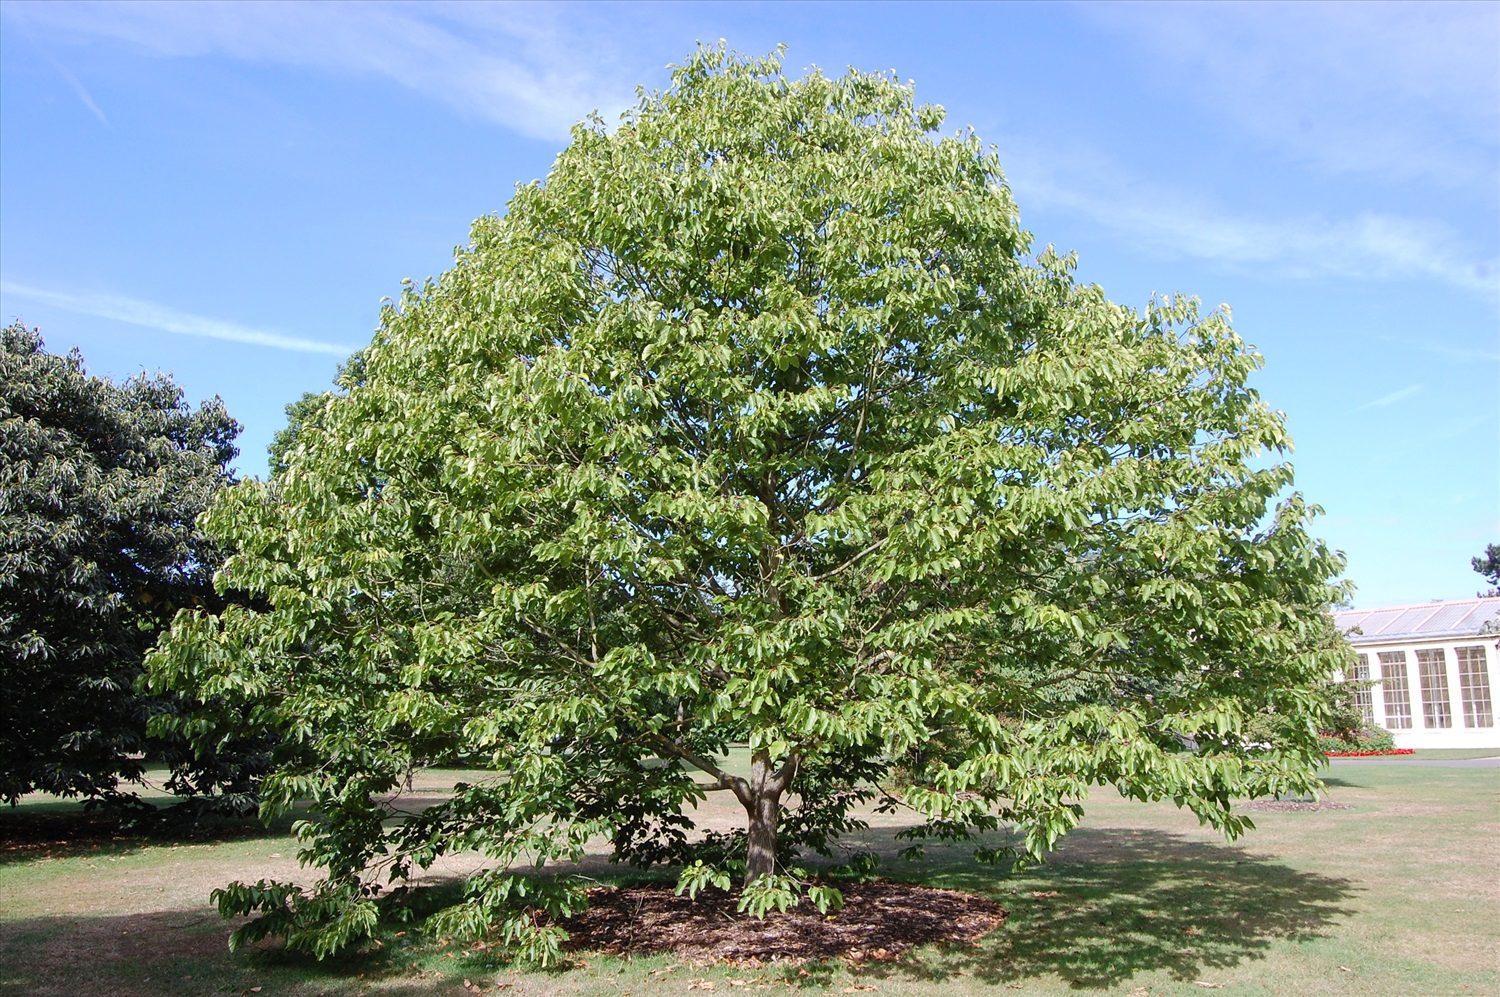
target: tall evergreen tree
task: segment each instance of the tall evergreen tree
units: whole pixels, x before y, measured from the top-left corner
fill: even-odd
[[[1473,569],[1484,577],[1490,588],[1478,594],[1482,597],[1491,597],[1500,595],[1500,544],[1488,544],[1485,549],[1483,556],[1473,558],[1471,562]]]

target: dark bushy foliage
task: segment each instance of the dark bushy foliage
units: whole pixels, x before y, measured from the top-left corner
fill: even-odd
[[[191,408],[168,374],[140,375],[120,383],[87,374],[80,353],[49,354],[38,332],[15,323],[0,332],[0,799],[13,804],[33,789],[128,805],[120,784],[141,780],[146,759],[165,761],[175,772],[168,788],[195,794],[194,808],[253,809],[253,777],[264,765],[263,746],[227,740],[205,757],[177,739],[151,739],[146,732],[151,715],[186,708],[179,695],[143,695],[134,688],[146,652],[180,609],[223,609],[211,579],[224,554],[194,524],[219,487],[230,480],[238,426],[217,397]]]
[[[1472,567],[1475,571],[1483,576],[1490,587],[1477,593],[1481,597],[1491,597],[1500,595],[1500,544],[1488,544],[1482,557],[1476,557],[1471,560]]]

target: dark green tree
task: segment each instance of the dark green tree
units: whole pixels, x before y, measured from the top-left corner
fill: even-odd
[[[1492,544],[1486,546],[1483,557],[1474,557],[1471,562],[1473,569],[1484,577],[1490,586],[1489,590],[1478,593],[1481,597],[1500,596],[1500,545]]]
[[[556,954],[557,928],[538,928],[537,908],[557,916],[581,901],[575,882],[518,877],[511,866],[575,858],[599,834],[624,862],[681,864],[684,890],[741,879],[743,909],[839,901],[835,890],[808,885],[793,861],[797,849],[825,849],[898,763],[921,839],[1012,829],[1010,853],[991,841],[980,857],[1040,856],[1077,822],[1089,787],[1110,784],[1134,799],[1172,799],[1231,836],[1250,826],[1235,798],[1313,790],[1328,678],[1348,653],[1328,614],[1343,561],[1308,533],[1312,509],[1289,490],[1291,467],[1264,459],[1290,445],[1282,420],[1246,383],[1262,361],[1233,331],[1226,311],[1202,314],[1190,298],[1156,299],[1137,312],[1074,280],[1070,258],[1032,252],[996,159],[971,134],[935,139],[943,114],[885,75],[786,78],[779,63],[702,49],[616,128],[584,123],[543,181],[520,188],[503,217],[480,218],[451,270],[386,308],[360,383],[305,419],[277,477],[226,489],[204,520],[212,536],[237,548],[218,581],[262,595],[267,608],[182,613],[150,663],[155,687],[244,700],[303,750],[264,784],[268,816],[310,798],[321,818],[304,824],[305,853],[328,874],[320,885],[236,884],[219,893],[225,914],[260,913],[235,940],[278,934],[321,956],[371,932],[389,889],[451,849],[478,850],[490,860],[434,928],[464,936],[494,931],[542,959]],[[497,771],[417,816],[401,816],[387,800],[413,766],[446,751],[484,761]],[[712,790],[730,791],[746,811],[741,833],[695,840],[686,805]],[[1266,711],[1292,722],[1270,747],[1244,736],[1247,719]],[[729,740],[749,742],[749,775],[719,765]]]
[[[216,397],[193,409],[168,375],[138,376],[121,383],[89,375],[77,350],[65,356],[48,353],[38,332],[15,323],[0,332],[0,798],[14,804],[21,794],[40,789],[66,796],[119,797],[120,784],[141,778],[143,752],[164,757],[175,770],[174,787],[186,792],[246,795],[255,760],[229,741],[202,755],[184,751],[182,742],[149,740],[146,727],[150,714],[180,708],[178,696],[137,693],[144,653],[179,610],[219,611],[225,603],[211,585],[223,549],[199,532],[194,521],[229,480],[238,426]]]

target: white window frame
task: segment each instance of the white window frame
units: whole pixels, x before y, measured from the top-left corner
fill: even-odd
[[[1447,659],[1443,647],[1416,649],[1418,685],[1422,711],[1423,726],[1427,729],[1444,730],[1453,728],[1453,713],[1451,692],[1447,672]]]
[[[1369,657],[1367,653],[1359,652],[1352,673],[1352,679],[1356,684],[1354,694],[1354,704],[1361,712],[1365,725],[1375,725],[1374,699],[1375,700],[1373,687],[1369,684],[1371,680]]]
[[[1494,714],[1492,693],[1489,681],[1489,662],[1486,646],[1480,644],[1454,647],[1457,663],[1457,675],[1464,729],[1494,728]],[[1478,660],[1474,661],[1476,651]]]
[[[1412,705],[1407,653],[1403,650],[1377,651],[1377,659],[1381,669],[1381,680],[1384,709],[1384,725],[1391,730],[1414,730],[1414,713]]]

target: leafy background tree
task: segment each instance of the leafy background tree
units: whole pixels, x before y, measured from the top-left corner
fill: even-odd
[[[1486,546],[1483,557],[1474,557],[1471,562],[1475,571],[1484,577],[1490,588],[1479,593],[1479,597],[1491,597],[1500,595],[1500,545],[1492,544]]]
[[[249,702],[301,747],[264,785],[268,816],[309,798],[322,816],[303,825],[304,857],[328,873],[320,885],[234,884],[218,893],[225,914],[260,912],[235,940],[278,934],[320,956],[367,935],[383,912],[382,887],[460,847],[489,857],[463,902],[434,916],[435,931],[499,935],[537,958],[555,956],[559,933],[536,922],[584,902],[576,882],[518,876],[511,866],[577,858],[592,835],[608,836],[620,861],[681,864],[685,890],[742,880],[742,910],[840,899],[793,864],[798,850],[826,850],[899,765],[915,842],[1010,830],[977,853],[988,859],[1039,857],[1078,821],[1088,787],[1109,783],[1135,799],[1172,799],[1231,836],[1250,826],[1234,798],[1314,789],[1327,679],[1348,653],[1328,615],[1343,562],[1307,532],[1312,510],[1290,487],[1285,425],[1245,382],[1261,363],[1219,312],[1173,297],[1134,311],[1073,280],[1071,258],[1031,250],[997,161],[972,135],[934,138],[944,114],[886,75],[786,78],[778,61],[701,49],[616,128],[581,124],[545,181],[521,187],[503,217],[480,218],[450,272],[401,296],[363,356],[364,380],[305,418],[273,483],[244,482],[222,493],[204,520],[212,536],[235,549],[218,581],[262,596],[266,607],[182,612],[150,665],[154,688]],[[498,772],[413,817],[383,802],[413,767],[449,752]],[[684,806],[712,788],[732,791],[747,811],[743,832],[694,840]],[[1288,735],[1266,748],[1244,735],[1248,719],[1268,711],[1290,720]],[[731,739],[749,743],[753,770],[740,777],[717,764]]]
[[[145,695],[135,690],[145,653],[179,609],[218,611],[224,603],[211,584],[223,550],[196,529],[195,520],[231,476],[238,426],[216,397],[193,409],[167,374],[141,375],[121,383],[88,375],[80,354],[51,355],[38,332],[15,323],[0,332],[0,695],[0,797],[12,804],[29,791],[121,800],[120,784],[142,778],[144,752],[167,761],[174,771],[172,788],[198,796],[215,795],[253,806],[251,781],[260,753],[245,742],[224,742],[199,754],[178,741],[151,740],[147,734],[148,716],[182,706],[176,695]]]
[[[286,426],[275,434],[267,448],[269,472],[273,478],[287,469],[289,455],[296,446],[304,424],[316,420],[326,401],[336,394],[331,391],[319,392],[306,392],[298,399],[285,406]],[[361,351],[356,351],[348,360],[338,365],[335,381],[336,388],[346,390],[362,383],[364,375],[363,356]]]

